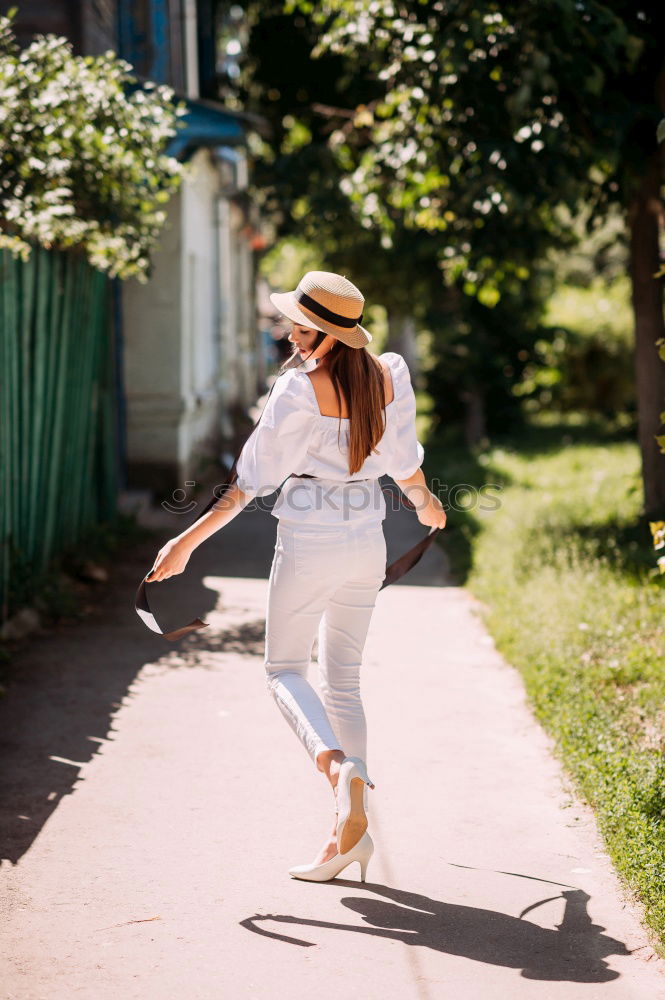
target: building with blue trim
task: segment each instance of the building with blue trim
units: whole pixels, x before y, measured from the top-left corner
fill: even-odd
[[[248,412],[265,377],[264,351],[257,329],[252,239],[258,227],[256,212],[247,195],[248,175],[246,149],[247,132],[263,123],[200,95],[211,91],[216,69],[211,0],[118,0],[118,53],[130,63],[139,79],[169,84],[188,107],[183,125],[166,150],[187,165],[181,189],[168,205],[168,217],[148,285],[132,280],[121,285],[126,408],[128,487],[149,487],[165,500],[175,488],[189,492],[187,484],[200,478],[203,465],[217,459],[222,452],[234,451],[234,415]]]
[[[168,217],[148,282],[115,282],[114,312],[117,347],[120,464],[125,491],[149,489],[156,503],[168,500],[176,489],[190,493],[189,484],[201,478],[204,468],[235,449],[235,416],[245,416],[264,384],[266,364],[263,341],[257,329],[253,243],[260,223],[248,194],[247,135],[252,128],[263,132],[264,123],[256,117],[227,109],[214,99],[216,66],[213,0],[98,0],[94,3],[72,3],[68,0],[21,0],[13,25],[19,43],[28,43],[35,33],[52,33],[69,38],[76,53],[93,55],[112,49],[131,65],[140,85],[147,81],[168,84],[188,107],[182,127],[166,150],[186,165],[182,186],[166,207]],[[4,13],[15,4],[0,2]]]

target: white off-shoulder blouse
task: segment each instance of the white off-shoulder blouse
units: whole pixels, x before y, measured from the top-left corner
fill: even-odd
[[[353,521],[382,522],[386,515],[385,499],[378,478],[386,474],[397,480],[409,478],[422,464],[425,450],[415,434],[416,401],[408,366],[400,354],[387,352],[379,356],[389,365],[393,387],[393,399],[386,407],[386,428],[373,453],[368,456],[360,469],[351,476],[348,471],[349,418],[321,415],[313,385],[307,372],[316,366],[310,363],[287,371],[278,377],[258,424],[243,448],[237,463],[237,486],[250,498],[268,496],[284,485],[270,513],[279,519],[295,523],[329,525]],[[293,475],[307,474],[318,478],[287,478]]]

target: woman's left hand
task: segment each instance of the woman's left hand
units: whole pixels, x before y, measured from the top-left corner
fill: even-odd
[[[181,539],[173,538],[159,550],[152,569],[145,577],[145,582],[159,582],[175,575],[182,573],[186,567],[192,550],[188,544]]]

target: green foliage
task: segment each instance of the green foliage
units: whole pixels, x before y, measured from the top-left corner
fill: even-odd
[[[27,257],[34,242],[48,248],[80,247],[95,267],[113,276],[147,278],[149,258],[165,220],[164,206],[181,180],[181,164],[163,152],[165,142],[174,135],[185,106],[172,103],[173,90],[151,84],[135,89],[130,65],[110,52],[94,57],[75,57],[67,40],[53,35],[37,36],[25,50],[19,50],[11,30],[11,16],[0,19],[0,246]]]
[[[559,284],[546,305],[543,327],[522,373],[522,378],[512,391],[523,399],[528,413],[546,409],[560,412],[582,411],[613,417],[620,413],[633,414],[636,407],[628,280],[623,275],[609,285],[601,276],[597,276],[584,287],[568,284]]]
[[[315,248],[302,239],[294,238],[289,238],[277,242],[263,257],[260,264],[260,273],[265,277],[270,277],[277,287],[285,289],[295,288],[303,273],[309,270],[322,269],[323,261]]]
[[[602,330],[588,334],[561,327],[545,327],[534,344],[530,360],[524,367],[521,381],[513,387],[513,393],[525,400],[525,410],[531,413],[549,409],[561,413],[580,411],[612,417],[620,413],[634,414],[636,404],[632,350],[625,343],[604,337]]]
[[[485,305],[479,297],[466,295],[457,287],[433,300],[427,313],[430,328],[438,333],[435,337],[436,362],[427,373],[427,388],[433,399],[435,412],[442,425],[469,423],[475,410],[481,424],[480,435],[502,433],[521,423],[521,400],[513,390],[521,384],[526,366],[533,357],[538,336],[545,336],[539,324],[540,306],[534,283],[528,283],[518,293],[504,294],[495,305]]]
[[[279,236],[298,235],[314,246],[327,267],[347,273],[392,315],[409,315],[430,339],[434,360],[429,387],[441,421],[484,425],[489,433],[515,424],[521,413],[520,401],[530,396],[536,406],[558,401],[566,408],[589,405],[599,412],[633,407],[626,345],[605,343],[605,327],[590,337],[575,324],[539,315],[557,276],[544,261],[555,247],[595,274],[626,266],[623,250],[624,208],[655,141],[653,84],[660,62],[658,11],[595,3],[581,7],[573,0],[556,0],[544,5],[521,0],[499,5],[493,0],[404,0],[334,0],[320,5],[295,1],[247,4],[248,38],[239,102],[270,118],[275,142],[260,155],[254,173],[265,211],[276,217]],[[602,371],[585,393],[580,383],[599,358]],[[278,35],[290,54],[286,61],[273,44]]]
[[[603,275],[594,275],[583,285],[558,280],[555,290],[546,303],[544,322],[549,325],[559,325],[584,335],[600,335],[607,341],[617,345],[632,346],[632,312],[630,304],[630,288],[628,278],[623,273],[609,283]]]
[[[618,75],[629,70],[645,47],[632,45],[632,36],[647,38],[653,27],[627,10],[620,15],[605,4],[589,4],[582,15],[574,0],[560,0],[544,5],[522,2],[498,5],[494,0],[441,0],[435,3],[332,0],[323,5],[292,2],[286,7],[308,12],[321,31],[312,56],[333,53],[375,71],[384,89],[330,136],[330,146],[339,163],[350,165],[341,184],[362,224],[372,225],[390,241],[398,220],[410,228],[439,234],[439,263],[449,282],[464,277],[463,291],[487,305],[495,304],[519,271],[540,255],[543,246],[570,236],[559,224],[553,209],[562,203],[574,211],[582,198],[600,215],[620,190],[615,178],[623,132],[644,106],[630,107],[625,95],[618,93],[608,114],[606,89],[610,80],[619,92]]]
[[[535,244],[517,235],[493,281],[481,281],[473,271],[455,273],[446,288],[441,259],[447,244],[438,232],[407,225],[398,210],[391,210],[391,235],[377,227],[365,212],[357,210],[354,199],[355,177],[368,152],[367,127],[371,119],[371,104],[386,90],[373,65],[358,58],[354,51],[340,55],[323,53],[316,59],[316,72],[303,78],[302,65],[306,65],[321,33],[309,17],[283,15],[280,5],[250,4],[247,9],[250,26],[248,57],[238,102],[268,117],[273,128],[274,144],[261,152],[253,167],[257,198],[275,221],[278,236],[299,239],[311,246],[321,266],[352,276],[365,293],[369,309],[383,307],[396,329],[404,316],[429,336],[433,360],[443,357],[437,393],[441,419],[459,419],[465,409],[464,397],[482,385],[490,421],[502,419],[495,410],[518,412],[518,405],[508,391],[522,368],[516,352],[532,342],[535,275],[525,262],[535,254]],[[278,34],[293,56],[286,62],[275,52],[274,38]],[[280,269],[271,273],[272,254],[263,270],[281,287]]]
[[[534,342],[548,337],[537,311],[548,292],[538,266],[553,245],[569,253],[605,220],[612,205],[624,202],[630,192],[631,166],[641,169],[648,150],[643,125],[655,111],[646,82],[658,60],[657,15],[592,3],[582,12],[574,0],[556,0],[551,4],[465,0],[405,3],[337,0],[318,5],[294,0],[283,4],[247,4],[251,28],[241,101],[272,117],[276,142],[255,174],[267,208],[281,214],[280,235],[295,231],[317,247],[330,268],[349,272],[392,313],[406,312],[431,334],[440,370],[435,376],[441,419],[460,419],[467,399],[476,399],[489,429],[518,414],[513,388],[520,385],[525,362],[548,368],[550,360],[534,357]],[[276,33],[288,43],[290,60],[279,60],[273,42]],[[592,356],[594,345],[579,343],[580,353]],[[624,358],[608,352],[608,367]],[[574,222],[579,216],[584,205],[583,233]]]

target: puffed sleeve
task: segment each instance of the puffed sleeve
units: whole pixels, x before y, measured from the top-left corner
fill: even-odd
[[[412,476],[422,464],[424,457],[424,448],[417,439],[416,430],[416,400],[409,370],[404,358],[396,353],[390,352],[384,355],[390,366],[392,376],[396,411],[394,419],[392,446],[388,459],[386,472],[395,480],[403,480]]]
[[[236,466],[238,487],[251,499],[256,496],[267,496],[276,491],[291,473],[299,473],[304,463],[315,424],[313,403],[303,380],[307,376],[302,373],[288,371],[278,377],[266,403],[258,424],[243,447]]]

